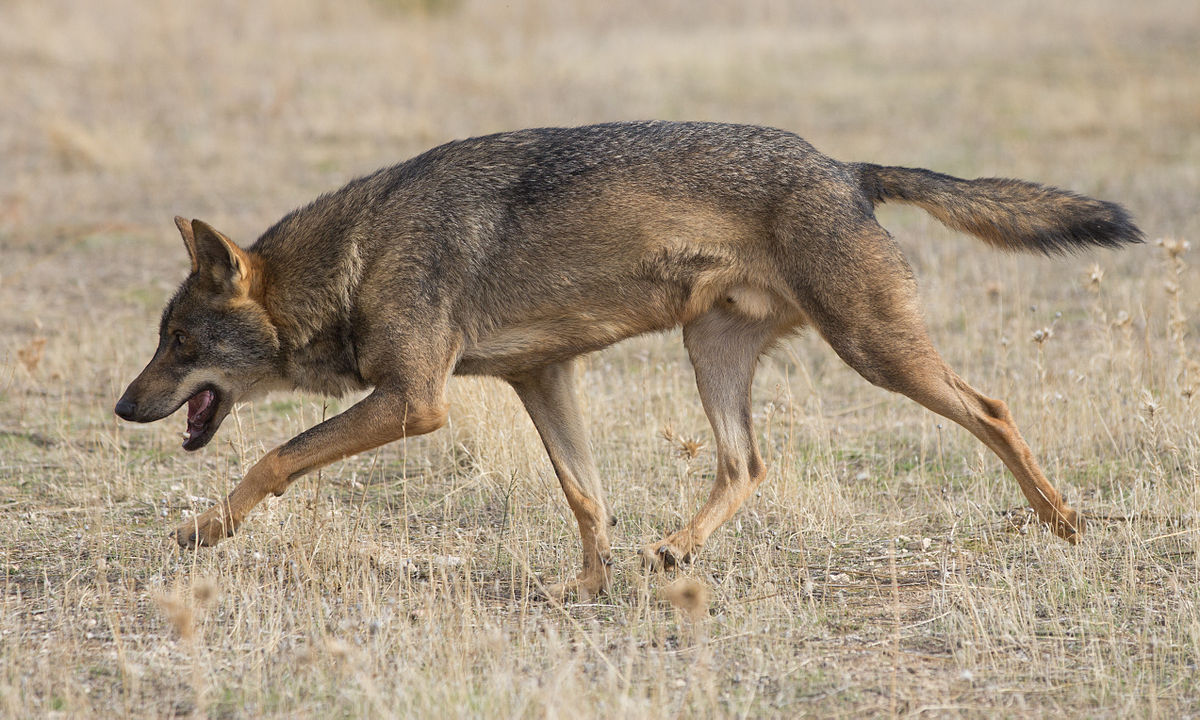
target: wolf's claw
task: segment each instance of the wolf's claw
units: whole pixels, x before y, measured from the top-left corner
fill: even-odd
[[[649,570],[662,571],[686,564],[691,561],[691,552],[682,550],[667,539],[644,547],[640,551],[643,566]]]

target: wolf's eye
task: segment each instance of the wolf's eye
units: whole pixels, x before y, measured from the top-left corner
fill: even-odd
[[[173,334],[173,338],[175,347],[182,347],[186,344],[187,336],[183,331],[177,331]]]

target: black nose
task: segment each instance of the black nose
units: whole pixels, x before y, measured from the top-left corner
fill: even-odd
[[[125,420],[133,420],[137,407],[136,403],[127,399],[123,398],[115,405],[115,411],[116,415]]]

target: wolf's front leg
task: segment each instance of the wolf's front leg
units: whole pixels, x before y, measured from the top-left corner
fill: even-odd
[[[286,470],[280,468],[279,459],[281,451],[289,445],[285,444],[271,451],[250,469],[244,478],[226,498],[205,512],[186,521],[173,531],[172,536],[182,547],[213,546],[223,539],[232,535],[250,511],[270,493],[281,494],[286,487],[286,483],[277,491],[279,477],[285,476]]]
[[[546,590],[550,596],[559,599],[570,595],[586,600],[604,591],[610,583],[612,562],[608,528],[612,517],[606,508],[594,459],[590,450],[585,427],[575,394],[574,362],[570,360],[541,368],[510,380],[539,432],[570,507],[579,524],[583,554],[582,572],[574,579],[552,585]]]
[[[361,401],[342,413],[313,427],[270,452],[251,468],[227,498],[206,512],[182,524],[171,534],[182,547],[211,546],[234,533],[251,510],[269,494],[281,495],[296,478],[337,460],[377,447],[402,437],[430,432],[442,426],[446,419],[446,405],[442,397],[419,400],[406,393],[388,389],[381,386]]]

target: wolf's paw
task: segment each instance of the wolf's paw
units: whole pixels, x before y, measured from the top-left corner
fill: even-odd
[[[692,559],[692,547],[683,548],[675,539],[676,535],[641,548],[640,553],[643,567],[653,571],[662,571],[679,566],[690,563]]]
[[[214,510],[210,510],[195,518],[188,520],[175,529],[170,535],[182,548],[207,547],[214,546],[223,539],[232,535],[234,530],[233,524],[227,521],[222,514]]]
[[[1053,532],[1071,544],[1077,544],[1085,531],[1085,520],[1077,511],[1065,506],[1057,512],[1057,517],[1047,521]]]
[[[572,580],[553,584],[546,587],[545,592],[546,599],[562,602],[571,599],[586,602],[603,593],[608,586],[610,578],[606,572],[589,573],[584,572]]]

